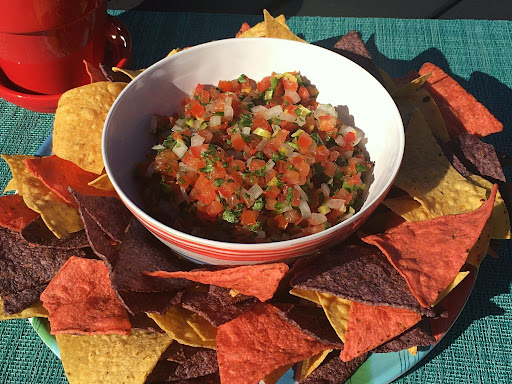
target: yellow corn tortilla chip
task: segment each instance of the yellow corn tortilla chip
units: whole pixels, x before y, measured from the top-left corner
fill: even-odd
[[[418,351],[418,347],[417,346],[413,346],[415,347],[412,347],[406,350],[410,353],[415,356],[416,356]]]
[[[410,81],[410,82],[397,89],[392,92],[392,96],[395,97],[407,96],[419,89],[426,81],[429,77],[430,77],[431,73],[428,73]]]
[[[207,321],[205,319],[194,313],[186,320],[187,324],[192,328],[203,341],[208,342],[215,342],[216,338],[216,328],[214,327]]]
[[[105,119],[114,101],[127,84],[115,82],[98,82],[69,90],[63,94],[59,100],[55,116],[53,135],[53,152],[61,158],[69,160],[86,170],[100,175],[104,167],[102,155],[101,141]]]
[[[172,56],[173,55],[181,51],[181,48],[177,48],[173,49],[168,53],[166,57]]]
[[[266,28],[265,23],[266,22],[260,22],[253,27],[239,35],[238,37],[240,38],[257,37],[265,37]],[[282,14],[278,16],[274,19],[277,21],[281,24],[288,29],[290,28],[286,25],[286,20],[284,15]]]
[[[203,334],[202,338],[187,321],[188,320],[198,324],[197,315],[193,317],[194,313],[185,309],[178,305],[174,305],[163,315],[155,313],[148,313],[147,315],[151,318],[173,339],[182,344],[183,344],[195,347],[204,347],[214,349],[216,348],[215,336],[212,340],[204,340],[206,334],[212,334],[216,333],[216,329],[206,321],[202,324]]]
[[[7,184],[3,191],[3,195],[4,194],[7,192],[13,192],[17,190],[17,187],[16,182],[14,178],[12,178]]]
[[[265,35],[266,37],[292,40],[307,43],[307,42],[297,36],[286,27],[271,16],[269,12],[265,8],[263,11],[264,16],[265,30]]]
[[[439,145],[430,130],[420,110],[415,107],[406,134],[406,142],[402,164],[399,172],[395,181],[395,185],[405,191],[412,197],[423,205],[432,215],[439,216],[463,213],[477,209],[486,200],[486,190],[474,185],[458,173],[451,165],[444,155]]]
[[[438,297],[434,303],[433,302],[432,307],[436,305],[454,289],[470,272],[469,271],[465,271],[463,272],[459,272],[457,275],[447,288],[441,292],[440,292]]]
[[[19,155],[2,155],[2,157],[8,164],[18,187],[18,194],[22,196],[25,203],[29,208],[36,212],[40,213],[43,220],[50,230],[59,238],[65,237],[71,233],[76,232],[83,229],[83,223],[77,209],[69,205],[53,192],[44,185],[42,181],[32,175],[25,165],[24,159],[34,158],[33,156]]]
[[[30,307],[25,309],[19,313],[11,314],[5,314],[3,302],[0,297],[0,321],[4,320],[17,319],[22,319],[34,317],[41,317],[48,318],[48,313],[45,309],[40,302],[35,304]]]
[[[266,376],[262,381],[266,384],[276,384],[279,380],[293,365],[294,364],[289,364],[282,367],[278,368]]]
[[[107,174],[103,174],[94,180],[88,183],[88,185],[94,187],[98,189],[109,191],[115,191],[115,190]]]
[[[498,190],[490,220],[491,222],[491,239],[510,239],[511,237],[509,214],[503,198]],[[466,178],[477,186],[484,188],[487,192],[487,196],[490,194],[493,184],[480,176],[476,175],[470,175]]]
[[[489,220],[484,227],[477,241],[470,251],[466,260],[467,263],[477,268],[478,268],[488,252],[491,236],[491,232],[492,224],[490,220]]]
[[[146,68],[144,68],[136,70],[130,70],[122,68],[114,67],[112,67],[113,72],[123,73],[124,74],[130,78],[132,80],[143,72],[144,72]],[[170,53],[169,53],[168,56],[172,54]]]
[[[105,384],[143,384],[157,363],[161,355],[171,343],[172,339],[166,334],[137,330],[133,330],[129,336],[117,335],[90,335],[86,336],[78,335],[60,334],[56,335],[57,343],[60,351],[62,363],[68,380],[70,384],[100,383]]]
[[[321,304],[315,291],[306,290],[298,288],[294,288],[288,292],[293,295],[304,299],[310,301],[319,305],[321,305]]]
[[[301,382],[303,380],[308,376],[324,361],[327,356],[333,349],[329,349],[321,352],[311,357],[300,362],[297,371],[295,379],[297,382]]]
[[[319,301],[329,321],[340,339],[345,343],[351,301],[333,296],[325,293],[316,292]]]
[[[393,94],[398,89],[393,80],[384,70],[379,68],[378,70],[384,82],[384,85],[387,90],[390,94]]]
[[[412,198],[408,195],[406,195],[393,198],[388,198],[382,203],[396,214],[402,217],[407,221],[411,222],[422,221],[437,217],[434,215],[417,201]]]

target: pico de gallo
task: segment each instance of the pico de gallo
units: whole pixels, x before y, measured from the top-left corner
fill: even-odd
[[[317,103],[318,90],[294,71],[281,74],[274,73],[258,82],[244,75],[230,81],[220,80],[217,86],[197,85],[192,94],[181,102],[182,109],[172,116],[153,115],[150,128],[159,143],[153,146],[153,156],[138,172],[146,178],[143,196],[150,206],[151,213],[174,228],[198,236],[222,241],[239,242],[260,242],[279,241],[309,235],[326,229],[352,216],[366,186],[361,177],[372,169],[372,163],[366,159],[358,145],[364,134],[359,130],[339,121],[336,109],[332,105]]]

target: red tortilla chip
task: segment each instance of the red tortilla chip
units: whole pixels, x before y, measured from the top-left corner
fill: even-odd
[[[183,278],[195,282],[233,289],[244,295],[253,296],[263,302],[271,299],[276,291],[281,280],[289,269],[287,265],[283,263],[253,265],[236,267],[214,271],[200,270],[171,272],[161,271],[145,273],[148,275],[163,278]]]
[[[499,132],[503,130],[503,124],[497,120],[487,108],[479,102],[452,78],[445,73],[442,69],[431,63],[424,63],[419,72],[421,76],[430,73],[431,75],[426,82],[426,88],[432,96],[437,104],[444,119],[449,133],[452,138],[456,137],[462,133],[467,132],[476,136],[481,137],[494,133]]]
[[[15,231],[19,232],[27,225],[40,215],[27,207],[21,195],[14,195],[0,196],[0,226]]]
[[[111,287],[108,270],[102,261],[96,260],[71,257],[62,267],[49,284],[40,297],[44,307],[48,310],[51,329],[51,334],[69,333],[86,335],[99,334],[114,334],[129,335],[131,327],[127,312],[114,291]]]
[[[251,29],[251,27],[247,22],[243,22],[239,30],[236,34],[235,37],[238,37],[243,33],[250,29]]]
[[[475,210],[464,214],[443,216],[428,220],[417,222],[408,222],[395,227],[380,235],[365,236],[362,240],[380,248],[390,262],[405,279],[412,293],[423,307],[428,308],[434,303],[440,293],[451,283],[466,261],[469,251],[476,242],[489,218],[492,211],[497,190],[497,186],[495,183],[489,198],[482,206]]]
[[[356,302],[351,302],[345,344],[340,356],[343,361],[347,362],[381,345],[399,335],[416,324],[422,319],[420,314],[409,310],[397,308],[381,306],[371,306]]]
[[[88,62],[84,59],[83,61],[85,68],[90,80],[90,83],[93,83],[103,81],[109,81],[109,79],[99,67],[96,67],[92,64]]]
[[[328,344],[322,343],[307,335],[284,319],[279,310],[270,304],[258,303],[250,311],[227,323],[220,326],[217,333],[217,356],[222,384],[257,383],[277,368],[306,359],[324,350],[333,348]]]
[[[94,196],[117,196],[114,191],[108,191],[95,188],[87,184],[94,180],[99,176],[91,172],[86,171],[70,161],[52,155],[48,157],[39,158],[25,159],[25,163],[30,172],[39,179],[51,190],[68,203],[77,206],[72,194],[68,191],[68,187],[72,187],[75,190],[83,194]]]

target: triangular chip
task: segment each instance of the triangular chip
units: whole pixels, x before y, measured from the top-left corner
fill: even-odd
[[[406,192],[425,207],[429,211],[436,216],[456,214],[471,211],[479,207],[486,196],[485,190],[474,185],[458,173],[444,156],[442,150],[433,136],[420,111],[415,108],[406,132],[406,143],[403,160],[399,172],[395,181],[395,185]]]
[[[48,313],[45,309],[40,302],[33,305],[27,308],[20,312],[12,314],[6,314],[4,311],[4,307],[2,299],[0,297],[0,321],[4,320],[17,319],[22,319],[34,317],[41,317],[45,318],[48,317]]]
[[[104,175],[101,175],[95,179],[88,183],[88,185],[97,189],[113,192],[115,193],[115,190],[107,174],[102,174]],[[112,196],[116,196],[118,194],[111,194]]]
[[[68,250],[84,248],[90,247],[87,237],[84,230],[72,233],[65,237],[58,239],[48,228],[42,219],[38,217],[21,230],[21,235],[31,246],[47,247],[51,248]]]
[[[363,241],[378,246],[386,256],[390,262],[406,280],[411,291],[422,306],[427,307],[434,303],[438,296],[453,280],[466,261],[469,251],[475,244],[488,220],[493,207],[497,189],[496,184],[488,200],[481,207],[474,211],[458,215],[443,216],[430,220],[412,223],[405,223],[389,230],[383,234],[364,237]]]
[[[297,41],[307,43],[307,42],[297,36],[286,27],[281,24],[281,23],[271,16],[269,12],[265,8],[263,11],[264,16],[265,28],[265,36],[267,37],[284,39]]]
[[[343,361],[347,362],[375,348],[399,335],[419,322],[421,318],[420,314],[409,310],[380,306],[370,306],[356,302],[352,302],[351,304],[345,344],[340,356]]]
[[[145,71],[145,68],[136,70],[130,70],[122,68],[114,67],[112,67],[113,72],[119,72],[124,74],[130,78],[132,80],[140,74]]]
[[[37,218],[40,215],[26,206],[22,196],[17,194],[15,195],[0,196],[0,226],[16,231],[20,231],[31,222]]]
[[[89,335],[96,334],[117,334],[126,335],[130,334],[131,325],[128,318],[128,314],[110,284],[109,272],[103,262],[98,260],[71,257],[62,267],[41,295],[41,301],[50,314],[49,318],[52,334],[68,333]]]
[[[284,366],[279,368],[278,368],[272,372],[263,379],[264,384],[276,384],[279,380],[293,365],[294,364],[288,364]]]
[[[136,330],[129,336],[117,335],[73,335],[61,334],[56,336],[65,373],[70,384],[96,383],[109,384],[144,384],[146,379],[153,369],[164,351],[173,341],[165,334]]]
[[[35,177],[27,168],[25,164],[25,160],[35,158],[31,156],[19,155],[10,156],[6,155],[1,156],[8,164],[16,181],[19,195],[21,195],[27,207],[36,212],[40,213],[42,218],[48,227],[58,238],[65,237],[70,233],[76,232],[84,228],[78,212],[75,208],[69,205],[53,192],[44,185],[42,181]]]
[[[104,167],[101,144],[104,123],[108,112],[114,101],[127,84],[118,82],[98,82],[72,89],[62,94],[59,100],[54,123],[52,147],[54,153],[61,158],[69,160],[76,164],[83,169],[100,175]]]
[[[295,377],[296,381],[301,382],[313,372],[325,359],[330,352],[332,352],[332,348],[321,352],[311,357],[300,362],[297,368],[297,373]]]
[[[345,383],[357,370],[365,361],[368,358],[369,354],[364,354],[348,362],[345,362],[340,359],[340,353],[337,351],[332,351],[320,365],[317,369],[316,369],[307,377],[298,384],[336,384]]]
[[[319,305],[321,305],[321,304],[316,292],[314,291],[297,288],[293,288],[293,289],[289,291],[290,294],[301,298],[310,301]]]
[[[84,59],[83,61],[85,68],[86,71],[89,77],[89,83],[91,83],[103,81],[108,81],[109,79],[108,78],[105,74],[100,68],[95,66]]]
[[[72,195],[68,190],[69,186],[78,192],[86,195],[99,196],[117,196],[116,192],[111,192],[99,189],[89,186],[89,183],[97,178],[96,174],[84,170],[75,164],[68,160],[62,159],[54,155],[47,157],[26,159],[25,163],[28,169],[32,174],[43,182],[45,186],[55,193],[61,198],[68,203],[76,206],[76,202]]]
[[[464,272],[459,272],[452,282],[449,285],[445,290],[441,292],[436,300],[432,305],[433,306],[437,305],[440,301],[444,299],[460,282],[471,272],[467,271],[462,271]]]
[[[474,246],[470,250],[466,262],[467,263],[479,269],[481,263],[485,257],[489,252],[489,248],[491,236],[491,223],[489,220],[486,224]]]
[[[4,189],[2,193],[4,194],[7,192],[13,192],[17,190],[17,187],[16,182],[14,178],[11,178]]]
[[[184,309],[178,305],[174,305],[163,315],[152,313],[147,315],[152,319],[173,339],[182,344],[194,347],[202,347],[215,349],[216,345],[215,340],[216,329],[208,322],[192,312]],[[205,334],[210,335],[207,341],[203,339],[207,337],[200,337],[196,331],[190,325],[187,320],[199,325]]]
[[[434,344],[436,341],[431,333],[429,324],[428,321],[421,321],[401,334],[381,345],[374,349],[372,352],[377,353],[387,353],[400,351],[406,349],[414,355],[418,346],[428,346]]]
[[[404,85],[400,87],[395,91],[392,94],[393,97],[401,97],[406,95],[410,95],[412,93],[417,91],[427,80],[430,75],[430,73],[429,73],[422,75],[414,79],[413,79]]]
[[[288,270],[288,266],[283,263],[254,265],[235,267],[214,271],[200,270],[171,272],[161,271],[148,273],[146,275],[163,278],[182,278],[201,283],[215,285],[221,287],[234,289],[245,295],[257,297],[260,301],[266,301],[271,299],[278,287],[279,283]]]
[[[247,30],[242,32],[239,36],[235,36],[240,38],[257,37],[265,37],[266,30],[265,26],[265,22],[260,22],[253,27]],[[286,28],[289,29],[287,25],[286,26],[286,21],[285,16],[282,14],[278,16],[274,19],[277,21]]]
[[[345,343],[347,329],[349,318],[350,305],[351,301],[349,300],[339,298],[328,294],[317,292],[318,301],[319,301],[331,325],[340,339]]]
[[[241,383],[241,377],[245,383],[256,383],[276,369],[284,365],[301,361],[329,348],[327,344],[322,343],[303,333],[280,316],[280,311],[274,306],[264,303],[258,303],[250,311],[219,327],[217,334],[217,353],[221,382],[225,384]]]

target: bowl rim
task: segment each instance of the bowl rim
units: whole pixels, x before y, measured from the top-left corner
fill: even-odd
[[[312,44],[307,44],[308,49],[316,49],[324,51],[340,60],[345,61],[357,71],[364,71],[377,88],[382,89],[391,102],[394,114],[399,125],[398,133],[399,137],[398,148],[398,155],[392,170],[392,175],[373,199],[355,213],[352,217],[325,230],[313,234],[292,239],[266,243],[245,243],[227,242],[208,239],[182,232],[157,220],[138,207],[124,192],[117,183],[109,164],[106,149],[108,127],[113,116],[124,96],[139,80],[149,76],[159,68],[182,57],[205,47],[227,44],[240,44],[246,46],[253,41],[267,41],[282,44],[287,44],[303,47],[305,43],[283,39],[254,37],[241,39],[237,38],[224,39],[203,43],[186,49],[158,61],[150,66],[127,85],[115,100],[106,117],[102,137],[102,154],[106,172],[122,201],[135,215],[139,215],[152,225],[183,240],[218,249],[239,249],[244,248],[255,251],[259,250],[263,251],[297,246],[304,242],[315,241],[328,236],[344,227],[356,222],[363,214],[377,203],[389,190],[397,175],[403,158],[405,143],[405,133],[400,113],[392,97],[380,82],[365,69],[346,57],[322,47]]]

